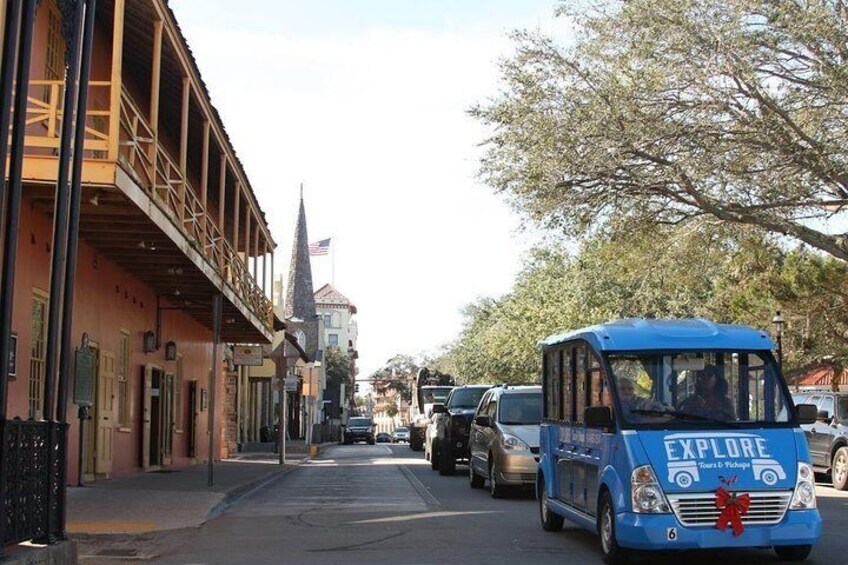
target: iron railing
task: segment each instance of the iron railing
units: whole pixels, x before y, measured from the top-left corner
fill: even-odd
[[[0,436],[2,440],[0,460],[4,466],[5,488],[3,542],[5,546],[29,540],[44,542],[63,538],[65,502],[62,474],[66,461],[68,424],[49,421],[0,420]]]

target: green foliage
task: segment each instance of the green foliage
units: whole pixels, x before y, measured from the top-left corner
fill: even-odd
[[[341,383],[350,383],[351,367],[351,361],[349,355],[336,347],[329,347],[325,350],[324,361],[328,388],[338,387]]]
[[[848,12],[841,1],[745,0],[564,0],[559,11],[573,20],[580,34],[569,48],[534,32],[516,33],[517,53],[502,65],[504,88],[491,102],[473,108],[470,113],[492,129],[480,174],[496,191],[507,196],[517,209],[543,225],[580,238],[613,227],[685,223],[704,216],[727,224],[741,224],[792,237],[836,257],[848,260],[848,243],[843,236],[830,233],[809,219],[830,219],[848,204],[848,67]],[[676,307],[673,292],[661,306]]]
[[[845,356],[848,352],[843,334],[848,328],[848,315],[845,308],[848,286],[848,269],[843,262],[801,249],[785,252],[774,240],[759,232],[700,222],[685,229],[668,227],[599,236],[586,241],[576,257],[553,249],[540,249],[533,251],[511,292],[498,300],[483,299],[466,308],[464,329],[439,362],[468,382],[538,382],[541,369],[538,341],[549,335],[615,319],[630,317],[703,317],[722,323],[742,323],[769,330],[775,310],[781,309],[788,322],[785,328],[785,359],[790,368],[814,363],[825,355]]]

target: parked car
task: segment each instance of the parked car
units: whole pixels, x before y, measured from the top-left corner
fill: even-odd
[[[375,436],[373,423],[370,417],[351,417],[344,428],[343,441],[343,445],[351,444],[356,442],[363,441],[371,445],[375,444]]]
[[[801,426],[806,435],[812,464],[816,472],[829,473],[834,487],[839,490],[848,490],[848,393],[827,391],[810,391],[792,394],[795,404],[812,404],[817,406],[817,419],[815,423]]]
[[[392,443],[407,442],[407,444],[410,440],[410,432],[409,428],[405,427],[397,427],[392,433]]]
[[[429,453],[432,468],[437,469],[441,475],[451,475],[455,473],[456,465],[458,461],[467,461],[470,455],[468,441],[471,422],[481,398],[492,385],[466,385],[452,389],[444,405],[440,404],[434,405],[433,410],[434,417],[427,432],[430,440]]]
[[[482,488],[488,478],[491,495],[496,498],[502,496],[511,487],[531,487],[535,485],[539,448],[539,433],[542,416],[542,386],[513,386],[501,385],[488,390],[481,400],[471,425],[470,440],[469,480],[471,488]]]
[[[389,443],[393,440],[392,439],[390,434],[386,432],[381,432],[377,433],[375,438],[377,443]]]

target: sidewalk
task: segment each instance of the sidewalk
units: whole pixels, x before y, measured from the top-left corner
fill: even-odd
[[[234,499],[296,467],[308,457],[307,447],[301,442],[290,442],[287,451],[287,465],[279,465],[278,455],[273,453],[237,453],[227,460],[216,462],[213,467],[213,486],[208,486],[208,464],[201,464],[189,467],[142,473],[118,479],[99,480],[84,487],[68,487],[66,530],[73,538],[80,534],[134,534],[199,526]]]

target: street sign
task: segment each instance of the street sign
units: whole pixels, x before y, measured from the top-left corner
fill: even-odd
[[[238,366],[263,366],[263,350],[261,346],[253,346],[237,345],[233,347],[233,363]]]
[[[286,377],[285,382],[285,392],[297,392],[298,388],[298,379],[295,375],[290,377]]]

